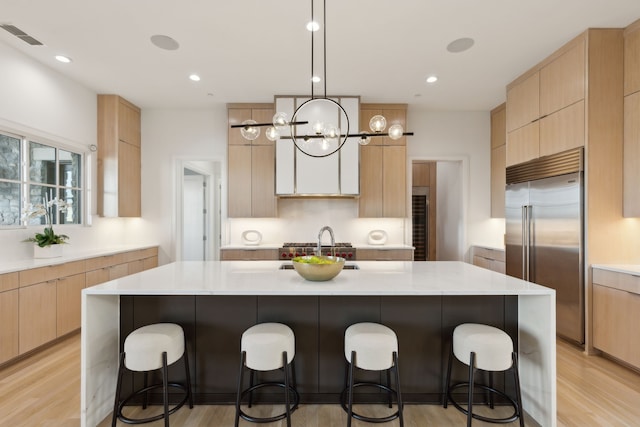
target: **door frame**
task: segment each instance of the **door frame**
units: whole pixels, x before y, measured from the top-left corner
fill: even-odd
[[[469,262],[468,237],[468,216],[469,196],[470,162],[468,156],[413,156],[408,159],[409,168],[407,166],[407,182],[411,184],[413,175],[413,161],[419,161],[446,162],[457,162],[461,164],[461,183],[462,187],[461,202],[462,209],[461,216],[462,223],[460,229],[460,234],[458,238],[458,260]],[[406,228],[405,241],[410,242],[412,241],[413,230],[411,218],[408,218]],[[411,197],[412,185],[407,185],[409,194],[407,198],[409,205],[408,212],[411,212]],[[437,206],[441,205],[438,202]]]
[[[187,158],[183,159],[175,159],[174,164],[175,185],[174,204],[175,208],[173,226],[173,248],[172,259],[180,262],[183,258],[184,237],[183,232],[183,201],[184,169],[187,168],[204,176],[207,184],[208,239],[209,243],[205,252],[205,260],[218,260],[221,246],[222,208],[221,204],[222,198],[221,190],[222,186],[222,163],[220,159]],[[210,163],[211,169],[206,169],[201,166],[202,162]]]

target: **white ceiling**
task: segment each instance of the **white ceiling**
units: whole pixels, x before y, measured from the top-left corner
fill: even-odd
[[[273,95],[304,95],[310,93],[310,33],[304,29],[311,12],[311,0],[0,0],[0,22],[13,24],[46,45],[31,46],[0,29],[0,40],[97,92],[119,94],[143,108],[205,108],[228,102],[273,102]],[[407,103],[435,110],[488,110],[505,101],[505,85],[588,27],[625,27],[640,17],[640,0],[327,0],[327,94],[360,95],[363,102]],[[168,35],[180,43],[177,51],[162,50],[151,44],[150,37],[157,34]],[[448,53],[446,44],[461,37],[472,37],[476,44],[465,53]],[[60,64],[52,57],[62,53],[74,59],[71,64]],[[441,80],[431,86],[424,81],[429,74],[437,74]],[[190,73],[198,73],[202,79],[199,83],[187,80]]]

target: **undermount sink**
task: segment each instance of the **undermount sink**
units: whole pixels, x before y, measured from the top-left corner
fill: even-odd
[[[359,266],[355,264],[346,264],[343,266],[343,270],[359,270]],[[293,270],[294,268],[293,264],[287,263],[280,265],[279,269],[284,270]]]

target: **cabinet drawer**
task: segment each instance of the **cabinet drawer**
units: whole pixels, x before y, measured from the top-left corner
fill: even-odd
[[[0,292],[15,289],[19,287],[19,273],[17,272],[12,273],[0,274]]]
[[[357,249],[356,259],[360,261],[374,260],[385,261],[413,261],[413,249]]]
[[[505,262],[505,251],[496,249],[474,246],[473,249],[473,255],[476,256],[486,258],[492,260],[500,261]]]
[[[221,252],[221,260],[278,260],[279,258],[278,249],[256,249],[252,250],[248,249],[222,249]]]
[[[109,268],[102,268],[97,270],[87,271],[86,274],[86,287],[92,286],[109,281]]]
[[[473,265],[488,269],[500,273],[505,273],[505,262],[493,259],[485,258],[477,255],[473,257]]]
[[[592,279],[593,283],[603,286],[633,293],[640,294],[640,276],[595,268],[592,271]]]

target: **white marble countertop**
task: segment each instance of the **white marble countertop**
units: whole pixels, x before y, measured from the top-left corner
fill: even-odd
[[[335,278],[326,282],[313,282],[305,280],[293,270],[283,270],[279,267],[288,261],[188,261],[172,263],[88,288],[82,291],[88,295],[554,295],[554,290],[462,262],[355,261],[359,270],[344,270]]]
[[[600,269],[605,270],[627,274],[635,275],[636,276],[640,276],[640,265],[632,264],[593,264],[592,267],[594,269]]]
[[[35,258],[4,262],[0,262],[0,274],[41,267],[51,266],[95,257],[112,255],[123,252],[145,249],[158,246],[157,243],[153,245],[123,245],[78,251],[74,251],[69,245],[65,245],[65,251],[62,257],[35,259]]]
[[[233,244],[222,246],[221,249],[248,250],[271,249],[278,249],[282,247],[282,243],[262,243],[258,245]],[[376,245],[364,243],[359,244],[353,244],[354,248],[386,250],[403,249],[415,249],[412,245],[399,244],[392,244]]]

